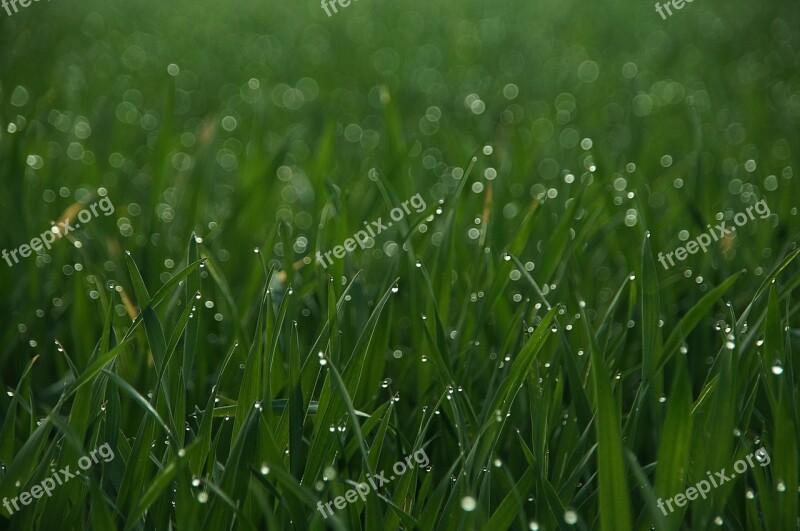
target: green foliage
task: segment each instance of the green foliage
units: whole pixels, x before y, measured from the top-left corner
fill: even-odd
[[[116,454],[12,515],[0,506],[1,529],[158,529],[584,529],[795,529],[798,524],[798,310],[798,162],[800,18],[787,4],[693,3],[663,22],[650,5],[511,0],[504,3],[359,0],[329,19],[316,2],[69,2],[36,3],[9,18],[0,9],[0,248],[13,250],[105,194],[115,206],[54,243],[49,252],[0,265],[3,326],[0,341],[0,499],[12,499],[106,442]],[[762,198],[772,211],[665,271],[659,257]],[[656,505],[763,447],[772,459],[666,515]],[[394,221],[366,250],[359,247],[324,268],[316,259],[380,218]],[[383,471],[391,482],[324,518],[320,507]],[[426,203],[396,221],[389,212],[417,193]],[[391,467],[422,451],[430,461],[399,474]]]

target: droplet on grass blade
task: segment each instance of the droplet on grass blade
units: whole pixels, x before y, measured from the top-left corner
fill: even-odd
[[[466,496],[461,499],[461,506],[464,511],[470,512],[475,510],[477,504],[475,498],[470,496]]]

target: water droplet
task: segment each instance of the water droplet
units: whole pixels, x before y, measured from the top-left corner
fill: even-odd
[[[266,464],[262,464],[260,468],[260,473],[263,475],[267,475],[269,472],[269,468]]]
[[[746,494],[746,498],[751,500],[755,498],[755,495],[753,490],[751,489],[747,489]]]
[[[780,363],[781,362],[776,362],[776,364],[772,366],[771,370],[774,375],[780,375],[782,374],[784,370]]]
[[[337,476],[337,472],[333,467],[329,466],[323,470],[323,476],[322,476],[325,481],[330,481],[336,478]]]
[[[207,492],[202,492],[198,493],[197,499],[199,503],[204,504],[208,501],[208,496]]]
[[[391,288],[392,293],[397,293],[399,291],[399,287],[396,285]]]
[[[474,497],[469,496],[465,496],[461,501],[461,506],[464,511],[470,512],[475,510],[477,503]]]
[[[564,518],[564,519],[567,524],[572,525],[576,524],[578,520],[578,516],[576,512],[573,510],[569,509],[565,511]]]
[[[199,478],[194,478],[191,483],[193,487],[197,487],[199,486],[201,482]]]
[[[723,524],[723,519],[719,516],[718,516],[714,519],[714,523],[718,526],[722,526]]]
[[[779,480],[776,486],[776,490],[779,492],[785,492],[786,490],[786,486],[784,482],[785,481]]]

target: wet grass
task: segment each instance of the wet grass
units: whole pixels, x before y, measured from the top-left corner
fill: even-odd
[[[0,13],[0,246],[11,251],[104,196],[116,207],[12,267],[0,260],[1,307],[0,499],[12,499],[106,442],[116,455],[12,514],[2,508],[2,528],[17,529],[574,529],[794,529],[798,523],[798,301],[798,81],[799,21],[783,1],[754,5],[696,3],[663,22],[651,8],[565,2],[443,3],[358,1],[329,19],[318,4],[192,3],[118,5],[62,2],[37,3],[10,18]],[[666,271],[658,257],[676,248],[762,199],[771,211]],[[762,447],[771,459],[665,516],[657,505]],[[315,259],[316,252],[331,250],[417,193],[426,203],[325,269]],[[382,471],[395,479],[325,519],[318,508]],[[428,461],[398,475],[394,464],[423,453]]]

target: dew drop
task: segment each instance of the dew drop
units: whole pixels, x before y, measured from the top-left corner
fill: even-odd
[[[566,523],[572,525],[576,524],[578,520],[578,516],[576,512],[570,509],[566,511],[564,515],[564,519]]]
[[[461,499],[461,506],[464,511],[470,512],[475,510],[477,504],[475,498],[470,496],[466,496]]]

